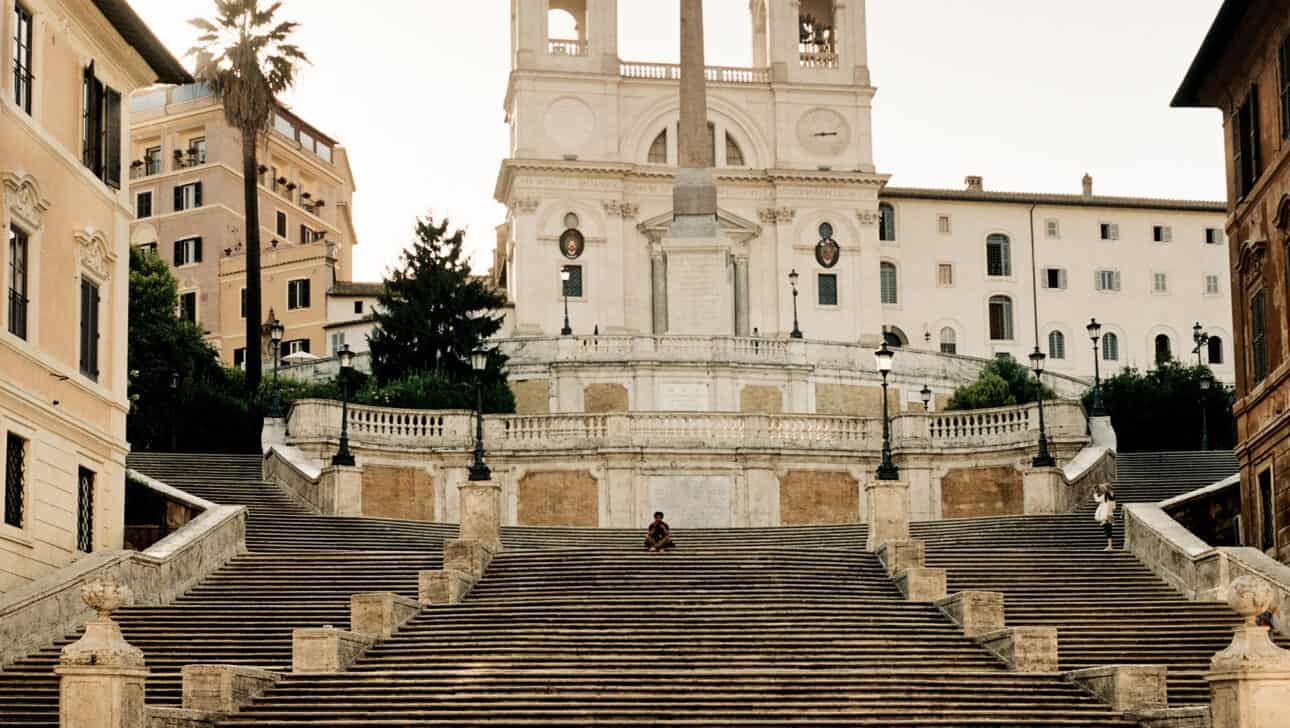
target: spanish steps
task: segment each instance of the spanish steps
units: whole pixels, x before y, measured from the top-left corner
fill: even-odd
[[[1049,725],[1132,725],[1053,675],[1014,673],[963,636],[930,605],[904,602],[873,556],[864,552],[864,525],[677,532],[678,553],[644,555],[638,531],[504,528],[505,550],[464,604],[429,608],[343,675],[289,675],[259,701],[221,726],[560,725]],[[137,454],[129,466],[210,501],[248,506],[247,555],[236,558],[169,607],[125,607],[116,614],[127,639],[144,650],[150,670],[148,703],[178,705],[180,666],[190,663],[231,663],[289,672],[292,628],[348,624],[348,595],[360,591],[391,591],[415,597],[417,571],[438,568],[442,542],[455,536],[456,526],[314,515],[261,478],[259,457]],[[1171,704],[1206,702],[1202,673],[1211,655],[1225,645],[1238,618],[1224,606],[1186,602],[1127,553],[1102,554],[1102,533],[1088,512],[1062,515],[914,523],[913,536],[928,541],[928,565],[948,568],[949,590],[984,589],[1006,593],[1008,625],[1045,624],[1059,627],[1061,669],[1116,663],[1169,664]],[[1232,474],[1228,453],[1198,457],[1120,456],[1120,501],[1158,500]],[[57,726],[57,681],[51,669],[71,635],[0,673],[0,726]]]

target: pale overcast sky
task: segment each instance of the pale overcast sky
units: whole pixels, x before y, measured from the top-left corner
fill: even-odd
[[[875,153],[878,170],[894,175],[893,185],[958,187],[969,173],[984,176],[988,190],[1077,192],[1083,172],[1093,173],[1100,194],[1219,199],[1224,195],[1221,119],[1215,110],[1171,110],[1168,105],[1220,4],[1220,0],[868,0],[870,68],[878,93],[875,103]],[[348,148],[358,188],[354,204],[360,244],[355,255],[356,278],[376,281],[409,240],[415,216],[431,211],[465,228],[477,268],[487,268],[494,227],[504,219],[504,209],[491,199],[497,170],[506,150],[507,131],[501,106],[509,71],[509,0],[404,0],[285,0],[281,16],[303,23],[297,39],[314,60],[286,101],[295,111]],[[678,51],[678,0],[620,0],[620,56],[634,60],[675,61]],[[746,66],[751,62],[748,0],[706,0],[707,60],[710,65]],[[177,56],[186,52],[196,34],[184,21],[213,11],[211,0],[131,0],[132,5]]]

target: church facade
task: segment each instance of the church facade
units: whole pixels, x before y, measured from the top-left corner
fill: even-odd
[[[875,347],[885,338],[895,345],[954,355],[1026,357],[1037,343],[1050,357],[1050,371],[1091,377],[1094,357],[1084,327],[1096,317],[1107,335],[1099,352],[1104,373],[1125,366],[1151,367],[1161,355],[1210,364],[1219,380],[1232,380],[1230,298],[1227,286],[1223,203],[1107,197],[1093,194],[1091,178],[1076,195],[992,193],[974,176],[959,190],[894,189],[875,167],[864,3],[827,0],[752,0],[753,68],[706,68],[708,140],[718,191],[718,234],[700,243],[679,244],[669,236],[679,152],[679,65],[629,62],[618,58],[617,0],[512,0],[512,72],[504,104],[512,138],[494,193],[509,211],[499,231],[494,277],[510,299],[506,334],[517,338],[600,334],[804,338]],[[576,33],[554,33],[549,19],[563,12],[573,17]],[[1194,351],[1192,328],[1198,321],[1211,338],[1200,352]]]

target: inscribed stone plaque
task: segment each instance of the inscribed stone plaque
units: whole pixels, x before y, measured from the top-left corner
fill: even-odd
[[[668,319],[668,333],[682,335],[733,335],[733,300],[727,273],[727,254],[720,251],[669,251],[667,273]]]
[[[703,412],[710,411],[709,386],[706,382],[660,382],[658,389],[658,410],[670,412]]]
[[[649,500],[647,507],[649,514],[657,510],[665,512],[665,520],[674,528],[727,528],[733,526],[732,479],[727,476],[672,475],[649,477]]]

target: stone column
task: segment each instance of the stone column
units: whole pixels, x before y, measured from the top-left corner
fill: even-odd
[[[145,682],[148,675],[142,651],[126,642],[117,624],[110,617],[116,609],[132,601],[132,591],[112,580],[102,579],[84,583],[81,597],[98,615],[86,623],[85,633],[81,639],[63,649],[55,671],[60,677],[60,728],[143,728],[148,725],[145,701]]]
[[[666,260],[661,250],[657,250],[651,253],[652,314],[653,335],[666,335],[668,326],[667,317],[668,306],[667,295],[667,275]]]
[[[477,542],[495,553],[501,550],[500,532],[501,522],[501,486],[495,481],[467,481],[459,487],[460,507],[460,540]]]
[[[736,256],[734,260],[735,276],[734,282],[735,292],[735,336],[746,337],[750,335],[750,329],[749,274],[749,259],[745,256]]]
[[[1279,648],[1271,640],[1267,629],[1255,624],[1255,617],[1272,605],[1277,595],[1272,586],[1260,579],[1246,575],[1234,581],[1229,587],[1228,604],[1246,620],[1243,625],[1236,627],[1233,640],[1229,647],[1214,656],[1206,680],[1210,683],[1212,699],[1211,704],[1212,728],[1279,728],[1286,725],[1286,712],[1290,702],[1290,651]]]
[[[865,491],[868,519],[868,534],[866,550],[874,553],[882,545],[888,542],[909,540],[910,506],[909,483],[901,481],[883,481],[874,479],[865,484]]]

